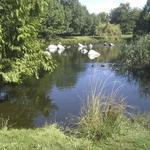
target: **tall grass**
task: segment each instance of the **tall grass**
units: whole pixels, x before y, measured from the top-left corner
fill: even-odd
[[[119,132],[120,128],[120,123],[122,116],[123,111],[124,109],[122,104],[117,104],[117,105],[111,102],[111,101],[105,104],[103,104],[100,97],[93,97],[87,105],[86,109],[83,110],[82,113],[79,124],[79,133],[87,137],[88,138],[95,140],[100,140],[101,138],[105,138],[109,137],[115,132]],[[112,99],[111,97],[110,99]]]
[[[83,106],[79,120],[78,127],[78,134],[81,136],[86,137],[95,141],[103,139],[109,137],[111,137],[113,133],[119,133],[120,129],[121,122],[123,118],[123,115],[125,111],[125,106],[124,101],[125,100],[121,99],[118,101],[117,102],[116,90],[112,90],[111,94],[109,95],[105,95],[104,89],[104,85],[103,84],[97,93],[96,87],[95,89],[93,86],[93,89],[89,95],[88,95],[86,104]]]
[[[95,75],[98,75],[94,71],[93,76],[93,77],[90,82],[90,87],[86,101],[84,106],[83,106],[81,110],[81,114],[79,118],[78,127],[78,135],[81,137],[86,137],[89,139],[93,139],[91,140],[96,141],[110,137],[115,133],[119,133],[120,132],[120,128],[121,122],[124,117],[123,118],[126,108],[124,101],[125,100],[118,95],[121,86],[117,85],[118,82],[114,81],[111,80],[111,76],[107,77],[104,79],[102,79],[95,81]],[[112,86],[110,93],[106,92],[110,86]]]
[[[8,123],[9,119],[5,119],[2,117],[0,117],[0,129],[8,129]]]

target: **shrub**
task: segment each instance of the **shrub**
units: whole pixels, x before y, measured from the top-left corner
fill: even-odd
[[[25,79],[33,76],[34,77],[38,79],[39,77],[39,73],[43,71],[46,71],[51,72],[55,69],[56,65],[55,61],[52,58],[52,57],[46,55],[41,51],[42,45],[40,41],[37,41],[36,44],[34,43],[35,46],[32,48],[33,52],[32,53],[26,54],[25,53],[24,57],[12,60],[6,59],[1,60],[2,65],[0,69],[0,75],[2,82],[9,83],[22,83],[24,80]],[[37,52],[34,52],[34,50],[33,49],[36,49]]]
[[[106,24],[102,23],[104,24],[99,24],[96,29],[96,35],[100,36],[102,38],[107,41],[120,41],[122,33],[121,32],[119,25],[116,25],[108,23],[107,24],[105,23]]]
[[[31,1],[29,0],[21,0],[15,1],[5,0],[1,0],[0,3],[0,83],[1,81],[8,82],[13,82],[17,83],[22,81],[21,80],[27,76],[34,76],[38,78],[38,74],[40,70],[53,71],[51,70],[55,68],[54,67],[52,58],[47,58],[42,52],[41,41],[38,40],[37,36],[40,25],[40,23],[42,19],[41,17],[43,13],[43,9],[46,8],[47,4],[45,0],[38,1],[36,0]]]
[[[133,41],[133,42],[127,45],[128,44],[124,44],[121,49],[121,52],[120,57],[122,61],[126,66],[127,64],[127,67],[132,68],[141,68],[150,67],[150,35],[146,35],[141,37],[137,41]]]

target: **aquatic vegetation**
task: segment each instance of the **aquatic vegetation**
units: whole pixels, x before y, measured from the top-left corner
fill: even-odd
[[[142,68],[149,68],[150,66],[150,35],[146,35],[141,37],[140,38],[140,39],[129,44],[124,44],[121,48],[120,59],[122,62],[123,63],[129,68],[141,69]]]

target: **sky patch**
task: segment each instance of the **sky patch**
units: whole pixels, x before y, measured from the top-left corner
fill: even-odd
[[[148,0],[79,0],[81,3],[82,4],[86,6],[90,13],[95,13],[97,14],[101,12],[110,12],[111,10],[112,9],[119,6],[121,2],[122,3],[130,3],[130,6],[133,7],[143,8],[147,1]]]

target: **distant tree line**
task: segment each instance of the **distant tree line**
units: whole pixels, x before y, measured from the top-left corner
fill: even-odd
[[[81,3],[77,0],[47,0],[48,5],[42,20],[39,35],[46,38],[49,38],[56,35],[96,35],[96,30],[99,25],[104,23],[108,23],[119,25],[122,33],[125,34],[129,34],[134,32],[141,34],[144,32],[149,32],[150,28],[149,23],[149,18],[150,1],[148,0],[143,10],[139,8],[132,8],[129,3],[121,4],[116,8],[112,9],[110,13],[100,12],[102,13],[96,14],[90,14],[85,6],[81,5]]]
[[[103,12],[97,15],[95,14],[90,14],[85,6],[82,6],[78,0],[48,0],[48,6],[46,10],[45,16],[43,16],[43,20],[41,24],[41,29],[39,33],[40,36],[47,38],[49,38],[56,35],[95,35],[96,27],[100,22],[107,22],[108,20],[108,14]]]
[[[150,32],[150,0],[147,0],[147,2],[144,7],[143,9],[135,8],[131,8],[129,4],[120,4],[120,6],[112,10],[110,14],[110,22],[114,24],[119,24],[121,28],[122,33],[133,33],[135,35],[141,35],[146,34]]]

